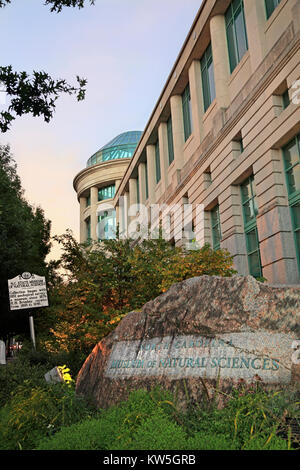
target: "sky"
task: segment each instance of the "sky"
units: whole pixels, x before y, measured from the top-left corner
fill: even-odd
[[[10,144],[27,201],[35,207],[40,206],[52,223],[51,235],[60,235],[71,229],[75,237],[79,239],[79,205],[73,186],[74,176],[84,168],[89,157],[118,134],[131,130],[143,130],[152,112],[201,4],[201,0],[96,0],[95,6],[86,5],[83,9],[64,8],[61,13],[50,13],[50,6],[45,6],[43,0],[12,0],[11,4],[0,10],[0,66],[12,65],[15,71],[45,71],[56,79],[65,78],[69,84],[76,84],[76,75],[88,80],[86,99],[79,103],[74,96],[61,96],[57,102],[55,114],[50,123],[45,123],[42,117],[33,119],[30,115],[17,118],[13,123],[10,131],[0,135],[0,144]],[[60,254],[59,248],[54,244],[49,259],[57,259]]]

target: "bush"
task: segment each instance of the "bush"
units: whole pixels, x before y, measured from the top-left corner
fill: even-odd
[[[24,381],[23,385],[17,387],[9,402],[2,409],[0,413],[0,449],[5,450],[28,449],[32,449],[36,446],[40,439],[55,432],[64,426],[68,426],[81,420],[87,417],[91,411],[84,401],[76,397],[73,388],[63,383],[50,385],[36,386],[32,387],[30,381]]]
[[[56,239],[63,246],[62,265],[70,274],[69,281],[50,291],[52,305],[44,312],[38,314],[36,322],[42,348],[53,353],[65,351],[67,353],[79,351],[86,356],[101,339],[110,333],[127,313],[140,308],[146,303],[164,292],[173,284],[192,277],[206,275],[231,276],[237,272],[233,268],[233,259],[227,250],[214,250],[208,245],[188,251],[181,247],[176,247],[162,238],[144,240],[137,244],[134,240],[122,239],[104,240],[100,244],[94,243],[92,247],[84,249],[73,237],[70,232]],[[69,359],[67,363],[71,366]]]
[[[236,395],[230,400],[225,408],[206,410],[193,408],[188,414],[178,413],[174,407],[172,395],[158,389],[152,392],[140,391],[131,393],[128,401],[101,412],[99,416],[62,429],[53,436],[40,442],[37,450],[193,450],[288,450],[290,446],[289,441],[277,435],[277,421],[271,421],[272,411],[267,409],[275,396],[258,390],[248,395]]]
[[[26,379],[28,384],[35,386],[43,385],[45,382],[44,375],[49,369],[44,365],[38,363],[33,365],[30,362],[29,358],[19,357],[17,359],[0,368],[0,408],[10,401],[11,397],[16,390],[18,386],[23,384]]]
[[[173,422],[173,406],[171,401],[172,397],[171,393],[156,389],[149,392],[141,390],[130,393],[129,400],[100,413],[99,417],[93,419],[89,419],[68,428],[64,428],[58,432],[51,438],[42,440],[38,446],[38,450],[104,450],[133,449],[136,445],[146,449],[149,444],[146,438],[142,439],[143,431],[148,437],[155,431],[155,425],[160,424],[159,430],[166,431],[162,436],[156,431],[152,438],[152,445],[162,439],[167,438],[167,443],[174,446],[174,433],[172,438],[172,433],[176,431],[175,436],[186,437],[185,432]],[[179,439],[175,442],[179,444]]]

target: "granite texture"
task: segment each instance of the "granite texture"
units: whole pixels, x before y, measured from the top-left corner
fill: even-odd
[[[198,401],[208,394],[213,397],[217,382],[220,390],[228,391],[243,379],[248,384],[258,379],[267,386],[298,386],[300,382],[299,365],[292,360],[292,342],[300,338],[300,286],[286,287],[275,287],[260,283],[250,276],[234,276],[230,278],[211,276],[201,276],[175,284],[165,293],[144,305],[140,311],[133,311],[124,318],[113,332],[96,345],[79,372],[76,385],[76,393],[91,398],[99,408],[105,408],[127,398],[131,389],[148,388],[158,385],[177,393],[179,399],[185,402],[187,397],[193,401]],[[209,358],[214,370],[209,372],[204,357]],[[190,341],[184,345],[192,345],[181,349],[179,341],[183,341],[185,337]],[[172,342],[172,347],[162,348],[166,341]],[[224,349],[224,344],[230,352],[229,358]],[[232,350],[236,351],[236,359],[233,358]],[[255,357],[261,358],[252,362]],[[216,343],[221,340],[226,343]],[[256,367],[251,371],[251,365]]]

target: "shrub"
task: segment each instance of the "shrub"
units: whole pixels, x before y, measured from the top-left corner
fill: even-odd
[[[29,359],[24,357],[18,357],[17,359],[9,363],[4,367],[0,367],[0,407],[1,407],[8,403],[18,386],[23,384],[25,380],[27,380],[27,384],[33,386],[39,386],[45,383],[44,375],[48,370],[47,366],[40,364],[31,364]]]
[[[68,426],[81,420],[88,416],[91,411],[83,400],[76,397],[73,388],[63,383],[57,384],[32,387],[29,381],[25,381],[23,385],[18,387],[8,403],[2,409],[0,415],[0,448],[13,450],[20,449],[33,449],[42,437],[50,435],[64,426]]]
[[[186,444],[188,436],[182,426],[178,425],[171,417],[165,414],[159,407],[154,414],[141,422],[136,428],[132,430],[132,434],[128,435],[124,438],[124,435],[113,443],[113,450],[176,450],[187,449]]]
[[[90,353],[95,344],[111,332],[128,312],[141,308],[144,304],[164,292],[173,284],[192,277],[206,275],[231,276],[237,272],[233,268],[233,259],[227,250],[214,250],[208,245],[188,251],[181,247],[175,247],[168,241],[161,238],[144,240],[137,244],[134,240],[126,239],[105,240],[85,249],[74,239],[70,232],[56,239],[63,247],[62,263],[64,268],[70,273],[69,281],[61,285],[51,293],[52,303],[46,312],[38,314],[36,322],[40,335],[40,343],[45,350],[52,352],[81,352],[84,356]],[[64,360],[71,367],[70,360]]]
[[[147,440],[141,441],[141,435],[137,434],[137,441],[135,442],[135,433],[141,427],[149,435],[152,420],[157,423],[159,422],[161,431],[167,422],[172,430],[176,429],[178,435],[185,435],[184,431],[172,423],[172,414],[173,406],[171,401],[172,397],[170,393],[158,389],[150,391],[140,390],[131,393],[128,400],[106,410],[101,412],[98,418],[89,419],[68,428],[64,428],[49,439],[43,439],[38,446],[38,450],[59,450],[63,449],[82,450],[115,450],[123,448],[130,449],[134,448],[136,444],[147,446]],[[171,436],[172,432],[168,432],[168,436]]]
[[[128,401],[101,412],[98,417],[86,420],[73,426],[63,428],[53,436],[47,439],[43,439],[38,446],[38,450],[185,450],[286,450],[290,448],[288,440],[277,435],[277,427],[271,419],[271,411],[267,411],[274,396],[258,390],[248,395],[238,394],[230,399],[226,407],[222,409],[193,409],[187,414],[177,412],[174,406],[172,395],[157,389],[151,392],[137,391],[130,394]]]

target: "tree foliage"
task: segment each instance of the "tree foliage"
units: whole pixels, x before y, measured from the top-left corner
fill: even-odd
[[[6,111],[0,112],[0,130],[4,133],[9,129],[12,122],[16,117],[31,113],[34,117],[39,116],[43,116],[45,121],[49,122],[54,115],[56,101],[61,93],[72,94],[76,94],[78,102],[85,98],[85,88],[87,81],[77,76],[78,87],[72,86],[62,79],[56,80],[52,79],[46,72],[33,72],[32,78],[24,71],[19,73],[12,70],[12,65],[5,67],[0,67],[0,82],[4,88],[7,95],[10,96],[10,103]]]
[[[1,304],[0,327],[0,337],[9,332],[21,329],[23,324],[20,320],[21,312],[15,314],[9,311],[7,280],[25,271],[33,272],[40,275],[46,275],[48,270],[45,259],[50,250],[50,232],[51,224],[49,220],[45,219],[44,212],[40,207],[34,208],[26,201],[19,177],[17,173],[16,166],[11,154],[9,146],[0,146],[0,300]]]
[[[10,99],[10,103],[6,109],[0,113],[0,130],[3,134],[8,131],[13,121],[19,116],[31,113],[34,117],[43,116],[45,122],[49,122],[53,116],[55,109],[57,99],[63,93],[76,96],[78,101],[85,99],[87,79],[76,77],[77,86],[68,84],[65,79],[53,79],[49,74],[44,71],[33,71],[32,77],[25,71],[19,72],[13,71],[12,66],[0,66],[0,77],[1,93],[5,92]],[[50,11],[60,13],[64,7],[74,7],[83,8],[85,5],[85,0],[45,0],[44,4],[51,6]],[[3,8],[12,2],[10,0],[0,0],[0,8]],[[96,0],[87,0],[93,6]]]
[[[71,231],[55,239],[63,246],[62,265],[69,273],[68,281],[53,291],[52,306],[38,319],[38,328],[43,338],[42,343],[49,352],[70,352],[78,350],[87,355],[96,343],[110,332],[128,312],[140,308],[147,302],[155,298],[166,290],[173,284],[193,276],[208,275],[230,276],[236,272],[232,267],[232,258],[227,251],[222,250],[214,251],[207,245],[200,249],[187,252],[182,248],[173,246],[162,238],[151,240],[145,240],[138,244],[129,239],[106,240],[98,244],[89,245],[80,245],[74,238]]]
[[[85,5],[85,0],[45,0],[44,4],[47,5],[51,5],[50,11],[52,12],[57,11],[55,12],[59,12],[61,11],[63,7],[74,7],[83,8]],[[12,3],[12,0],[0,0],[0,8],[2,8],[6,6],[7,5]],[[96,0],[87,0],[87,3],[94,5],[95,1]]]

